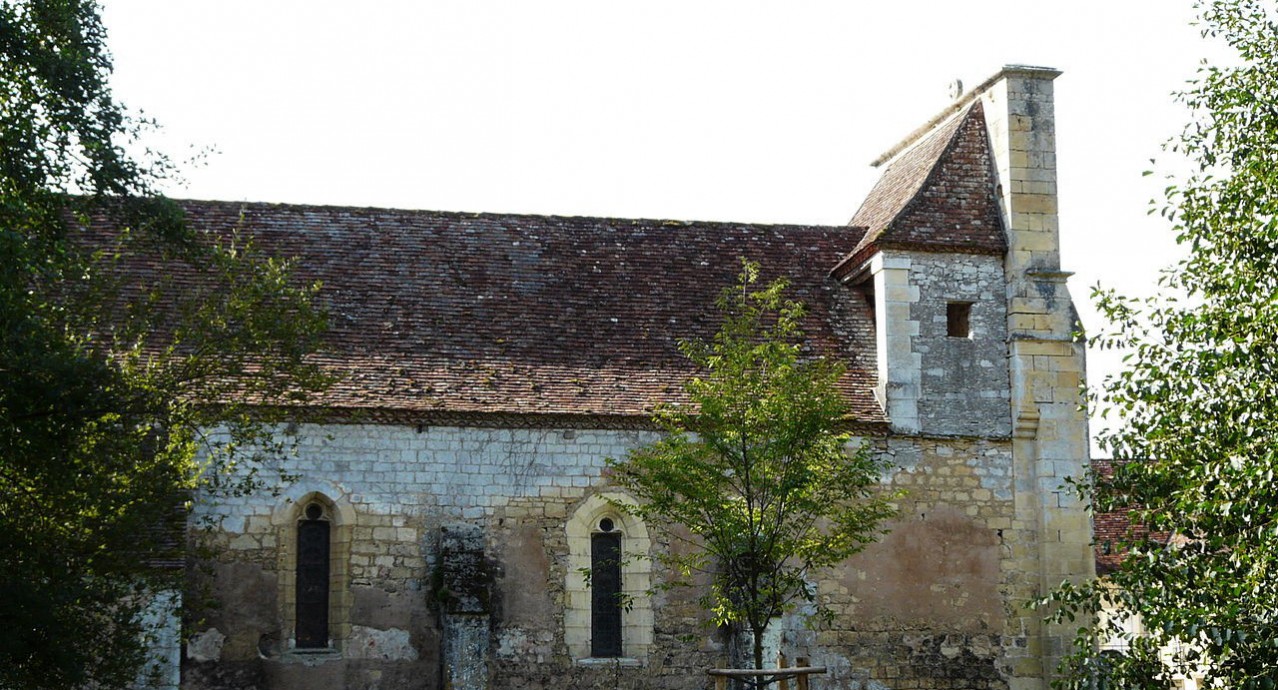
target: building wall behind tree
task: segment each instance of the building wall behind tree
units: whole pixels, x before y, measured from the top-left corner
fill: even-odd
[[[191,571],[217,605],[201,610],[183,663],[185,688],[248,686],[288,688],[443,687],[443,649],[451,632],[440,552],[440,530],[463,524],[480,529],[484,561],[473,577],[489,582],[487,670],[493,688],[641,687],[696,688],[705,685],[704,669],[727,663],[724,634],[707,626],[694,589],[677,589],[651,595],[651,644],[642,658],[588,661],[573,657],[564,612],[581,604],[568,593],[572,580],[568,524],[579,507],[610,490],[603,461],[655,438],[653,432],[579,429],[496,429],[365,424],[300,425],[298,453],[280,470],[297,477],[276,497],[264,492],[200,506],[192,522],[213,548],[212,556]],[[1037,579],[1036,517],[1016,514],[1010,440],[897,436],[866,439],[892,461],[883,487],[905,489],[900,515],[880,542],[818,581],[818,596],[838,614],[830,625],[809,629],[801,611],[782,621],[781,649],[791,659],[804,658],[832,669],[823,688],[853,688],[872,681],[893,688],[965,687],[1006,689],[1035,644],[1016,615]],[[335,505],[340,557],[349,561],[333,595],[331,651],[296,650],[291,646],[288,557],[299,505],[321,495]],[[654,585],[665,578],[659,564],[651,564]],[[210,520],[217,528],[203,533],[197,526]],[[672,548],[654,537],[653,550]]]

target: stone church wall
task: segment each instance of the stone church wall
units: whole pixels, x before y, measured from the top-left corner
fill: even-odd
[[[909,304],[910,318],[918,324],[917,334],[909,341],[920,362],[920,392],[918,408],[921,430],[927,434],[1006,437],[1011,433],[1010,386],[1007,357],[1007,303],[1002,256],[899,252],[910,261],[909,281],[917,290],[917,299]],[[965,337],[950,336],[947,331],[947,306],[958,303],[970,305],[970,333]]]
[[[652,629],[641,658],[574,660],[565,612],[581,605],[574,592],[567,523],[607,486],[603,462],[655,437],[650,431],[499,429],[352,424],[300,426],[298,454],[281,470],[298,477],[277,496],[261,493],[198,507],[196,522],[208,517],[221,526],[206,535],[213,554],[191,573],[194,587],[217,603],[198,610],[184,664],[184,687],[439,688],[449,671],[441,653],[454,631],[440,548],[440,531],[463,525],[479,528],[485,560],[475,577],[488,583],[478,597],[487,628],[487,670],[493,688],[704,687],[704,669],[726,662],[724,636],[706,627],[694,593],[684,588],[659,593],[625,615]],[[1032,650],[1018,612],[1037,576],[1023,555],[1035,552],[1035,528],[1015,514],[1010,440],[895,437],[870,439],[893,463],[884,485],[904,489],[899,516],[884,539],[817,584],[820,599],[839,614],[833,624],[811,630],[795,614],[782,621],[782,651],[831,668],[824,688],[1006,688],[1009,669]],[[319,496],[332,502],[334,554],[332,610],[333,650],[291,649],[291,551],[300,505]],[[671,548],[653,534],[653,550]],[[659,565],[649,565],[655,582],[662,579]]]

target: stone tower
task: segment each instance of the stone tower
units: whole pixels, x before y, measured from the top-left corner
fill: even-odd
[[[1040,586],[1045,593],[1063,580],[1094,575],[1090,518],[1075,495],[1061,486],[1066,477],[1080,477],[1089,465],[1089,438],[1081,391],[1085,373],[1084,344],[1078,335],[1079,325],[1065,281],[1071,274],[1060,269],[1053,82],[1059,71],[1039,67],[1007,66],[978,93],[985,110],[998,180],[998,196],[1009,243],[1006,259],[1008,310],[1008,345],[1014,427],[1013,446],[1017,472],[1017,500],[1038,517]],[[1069,640],[1068,630],[1044,630],[1042,661],[1054,667]]]
[[[953,103],[874,162],[885,169],[881,179],[850,223],[867,231],[859,246],[832,271],[833,277],[864,291],[874,308],[878,376],[876,392],[894,433],[921,438],[1010,438],[1013,516],[1009,529],[998,532],[1012,553],[1003,568],[1013,606],[1005,634],[1025,636],[1027,649],[1008,653],[1013,688],[1043,688],[1068,641],[1067,632],[1044,628],[1040,615],[1024,606],[1065,580],[1093,575],[1090,518],[1076,497],[1061,486],[1067,477],[1080,477],[1089,465],[1088,431],[1080,388],[1084,377],[1084,345],[1076,335],[1077,321],[1059,259],[1053,82],[1058,70],[1009,65]]]

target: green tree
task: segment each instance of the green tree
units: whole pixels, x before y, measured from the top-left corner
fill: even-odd
[[[816,604],[811,578],[815,571],[840,563],[876,538],[881,521],[893,514],[888,495],[877,489],[883,466],[863,445],[854,448],[847,430],[849,411],[837,385],[843,370],[839,364],[803,355],[802,306],[785,298],[783,279],[760,287],[757,266],[744,262],[738,285],[725,289],[717,302],[725,321],[711,342],[682,342],[682,350],[700,372],[685,383],[688,404],[659,407],[653,419],[665,433],[659,441],[633,451],[623,462],[611,461],[615,481],[639,499],[638,507],[625,506],[670,539],[689,542],[695,547],[661,555],[686,584],[694,572],[709,573],[711,586],[703,601],[717,624],[734,624],[752,632],[754,667],[763,669],[762,640],[770,621],[801,602]]]
[[[1120,568],[1100,584],[1057,591],[1064,616],[1093,613],[1105,599],[1140,616],[1148,633],[1127,658],[1099,664],[1094,654],[1097,640],[1115,634],[1113,619],[1081,629],[1066,685],[1088,688],[1089,675],[1109,676],[1110,687],[1166,687],[1167,675],[1154,660],[1160,648],[1178,649],[1171,662],[1180,671],[1200,665],[1212,680],[1235,690],[1272,689],[1278,682],[1278,433],[1278,6],[1271,0],[1201,0],[1196,6],[1203,37],[1225,42],[1235,57],[1227,66],[1205,65],[1179,98],[1193,113],[1189,125],[1167,148],[1193,164],[1188,173],[1171,178],[1163,211],[1189,256],[1162,275],[1159,298],[1135,300],[1098,290],[1098,303],[1111,326],[1095,343],[1131,350],[1124,371],[1106,381],[1098,402],[1121,418],[1118,430],[1101,434],[1100,443],[1115,459],[1111,477],[1091,477],[1097,511],[1128,511],[1136,527],[1120,545],[1129,553]]]
[[[251,414],[244,402],[285,405],[328,381],[307,357],[318,345],[325,319],[312,303],[314,288],[290,283],[286,262],[262,255],[231,230],[215,238],[187,228],[179,208],[154,191],[174,169],[164,157],[132,158],[125,149],[144,125],[115,102],[107,85],[111,65],[97,3],[87,0],[0,0],[0,622],[0,688],[121,688],[134,682],[147,655],[139,614],[151,593],[175,586],[173,570],[155,567],[177,557],[183,540],[164,526],[183,522],[180,504],[202,475],[234,491],[230,474],[196,466],[197,450],[217,466],[261,460],[235,450],[257,440],[269,451],[282,449],[269,433],[270,415],[260,407]],[[229,443],[201,444],[201,429],[225,428]]]

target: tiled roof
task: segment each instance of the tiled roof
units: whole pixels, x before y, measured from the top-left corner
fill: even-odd
[[[1130,509],[1121,509],[1113,511],[1094,513],[1093,518],[1093,540],[1097,575],[1103,576],[1115,570],[1124,559],[1127,553],[1121,546],[1134,540],[1148,538],[1160,541],[1166,540],[1168,535],[1164,533],[1152,533],[1140,525],[1133,525],[1130,518]],[[1093,459],[1091,463],[1094,476],[1101,482],[1113,475],[1114,467],[1112,459]]]
[[[813,352],[841,359],[849,368],[841,383],[857,421],[880,424],[885,419],[872,393],[876,378],[872,316],[863,300],[827,276],[828,269],[862,238],[861,230],[847,228],[459,213],[197,201],[182,201],[191,226],[218,234],[237,226],[269,252],[297,258],[295,273],[302,281],[323,281],[321,297],[331,316],[324,362],[344,377],[317,405],[334,409],[452,414],[629,417],[646,415],[657,401],[681,401],[681,383],[692,371],[676,347],[681,339],[710,337],[717,329],[716,294],[736,279],[740,255],[760,263],[764,278],[784,276],[791,282],[791,296],[806,304],[810,312],[804,324]]]
[[[1121,552],[1118,546],[1122,540],[1126,538],[1131,526],[1126,510],[1098,513],[1093,514],[1093,539],[1097,575],[1104,575],[1114,570],[1126,555]],[[1092,470],[1098,478],[1105,478],[1112,475],[1112,459],[1092,459]]]
[[[996,185],[982,105],[977,101],[957,114],[892,161],[848,225],[865,229],[864,237],[843,259],[833,272],[838,276],[853,271],[877,249],[896,248],[999,255],[1007,250],[996,196]]]

